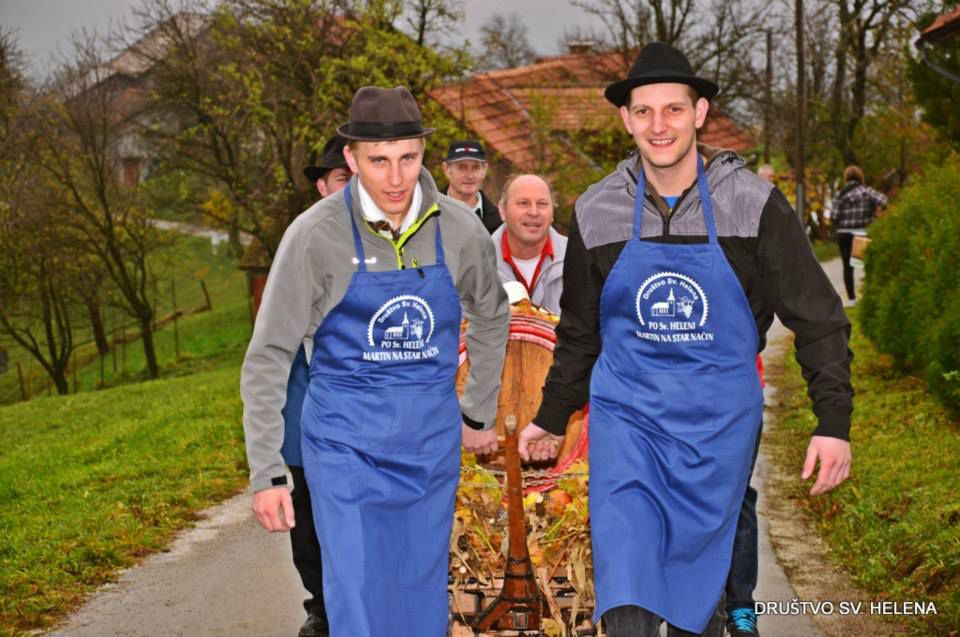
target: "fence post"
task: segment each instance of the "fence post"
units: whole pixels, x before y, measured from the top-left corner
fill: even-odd
[[[175,348],[175,361],[179,363],[180,355],[180,346],[178,326],[178,313],[175,286],[175,279],[171,278],[171,295],[172,305]]]
[[[29,397],[23,373],[22,367],[20,362],[18,360],[17,365],[18,378],[20,386],[22,400],[25,401],[29,400]]]
[[[78,389],[77,372],[77,351],[78,350],[74,349],[73,354],[72,374],[73,384],[73,393],[77,393]]]
[[[212,304],[208,290],[204,280],[200,279],[199,281],[205,301],[205,309],[208,311],[212,310]]]

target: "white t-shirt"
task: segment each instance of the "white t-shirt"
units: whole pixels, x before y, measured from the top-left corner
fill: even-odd
[[[540,256],[529,259],[520,259],[513,257],[512,260],[516,267],[523,275],[528,286],[533,283],[533,279],[537,266],[540,261]]]

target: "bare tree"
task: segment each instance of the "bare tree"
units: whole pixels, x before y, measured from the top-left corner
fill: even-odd
[[[443,34],[455,28],[464,18],[463,4],[462,0],[406,0],[405,23],[418,45],[423,46],[428,44],[428,37],[435,34]]]
[[[528,30],[521,18],[514,12],[507,15],[496,13],[488,18],[481,27],[481,41],[482,49],[478,57],[478,68],[485,70],[503,68],[511,68],[532,63],[536,57],[535,53],[529,41]]]
[[[770,5],[749,0],[712,0],[708,3],[695,3],[691,0],[574,0],[573,4],[599,19],[606,29],[606,49],[620,52],[625,67],[629,68],[641,46],[656,40],[684,50],[696,70],[716,81],[723,89],[716,102],[725,110],[738,106],[734,110],[744,112],[747,106],[763,99],[757,88],[763,83],[762,59],[750,52],[761,49],[769,23]]]
[[[75,37],[71,61],[63,65],[49,92],[51,97],[40,122],[42,129],[36,149],[37,159],[49,179],[51,191],[62,217],[59,223],[75,237],[77,248],[99,262],[123,300],[123,309],[139,324],[149,378],[159,377],[159,370],[153,339],[154,301],[150,293],[150,257],[160,245],[160,239],[139,199],[139,183],[124,183],[120,168],[120,146],[132,130],[131,119],[143,101],[142,94],[127,83],[104,58],[101,42],[93,36],[82,35]]]
[[[632,61],[632,57],[643,46],[652,41],[659,41],[675,46],[681,47],[685,37],[689,35],[688,28],[694,15],[695,3],[691,0],[573,0],[573,4],[599,19],[604,25],[616,50],[620,51],[626,64]]]
[[[68,393],[66,375],[73,346],[73,308],[70,280],[71,255],[68,247],[61,245],[61,227],[52,208],[42,197],[48,192],[34,164],[33,150],[39,136],[33,115],[35,96],[25,80],[23,56],[11,32],[0,30],[0,244],[3,248],[0,252],[0,331],[26,350],[46,371],[60,394]]]
[[[17,176],[15,187],[5,179],[2,188],[6,204],[0,208],[0,242],[5,246],[0,255],[0,332],[11,338],[40,364],[50,378],[59,394],[68,394],[67,372],[75,343],[74,333],[81,307],[77,301],[73,258],[77,256],[59,223],[55,208],[42,201],[45,185],[32,170],[31,161],[21,162],[22,173]],[[25,141],[4,139],[5,146],[11,142]]]
[[[835,140],[838,150],[846,163],[857,163],[857,156],[853,142],[858,125],[865,115],[868,101],[868,80],[870,72],[888,35],[900,24],[916,19],[916,0],[834,0],[839,20],[839,26],[832,103],[832,114]],[[849,91],[849,103],[844,99]],[[848,73],[853,74],[848,81]]]

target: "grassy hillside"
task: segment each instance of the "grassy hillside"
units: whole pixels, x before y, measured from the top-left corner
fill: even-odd
[[[0,409],[0,534],[4,539],[0,547],[0,633],[14,633],[47,625],[56,617],[73,607],[82,596],[112,577],[116,570],[165,545],[176,531],[192,522],[196,511],[219,502],[246,484],[237,365],[215,371],[63,397],[41,398]]]
[[[145,361],[139,339],[117,347],[101,362],[92,343],[79,348],[77,372],[69,381],[80,393],[46,397],[46,379],[22,351],[10,347],[11,371],[0,378],[0,402],[17,401],[20,393],[16,375],[16,360],[32,375],[33,400],[0,407],[0,559],[0,635],[15,634],[49,625],[59,616],[75,607],[89,592],[115,575],[116,571],[165,546],[175,532],[190,524],[198,511],[221,501],[246,485],[246,467],[242,441],[239,367],[251,330],[244,274],[236,269],[236,260],[212,250],[208,240],[170,235],[170,245],[156,258],[158,315],[168,314],[172,306],[171,281],[176,287],[177,307],[190,311],[205,304],[199,280],[206,281],[213,311],[186,315],[177,324],[180,354],[176,355],[173,325],[166,325],[154,335],[162,379],[142,383]],[[108,330],[131,320],[114,309],[105,313]]]

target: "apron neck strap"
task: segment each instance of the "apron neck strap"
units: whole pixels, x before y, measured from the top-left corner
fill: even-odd
[[[358,261],[358,272],[367,272],[364,250],[360,234],[356,222],[352,213],[352,196],[350,184],[343,189],[346,208],[351,224],[352,235],[355,248],[356,257]],[[445,257],[442,240],[439,218],[438,217],[435,236],[436,264],[441,265],[445,264]],[[439,206],[435,203],[428,212],[428,214],[435,209],[439,210]]]
[[[697,182],[708,238],[708,242],[713,244],[717,243],[717,234],[712,205],[702,159],[697,152]],[[646,182],[641,160],[636,187],[633,224],[633,239],[640,240],[642,236],[642,224]]]
[[[347,213],[351,223],[352,235],[355,248],[355,255],[358,261],[358,271],[362,273],[366,272],[365,255],[359,231],[352,212],[352,203],[351,184],[349,184],[343,189]]]
[[[428,214],[436,209],[438,213],[436,221],[435,243],[436,263],[438,265],[445,265],[445,257],[442,240],[441,230],[440,226],[439,205],[435,202],[432,207],[428,210]]]

